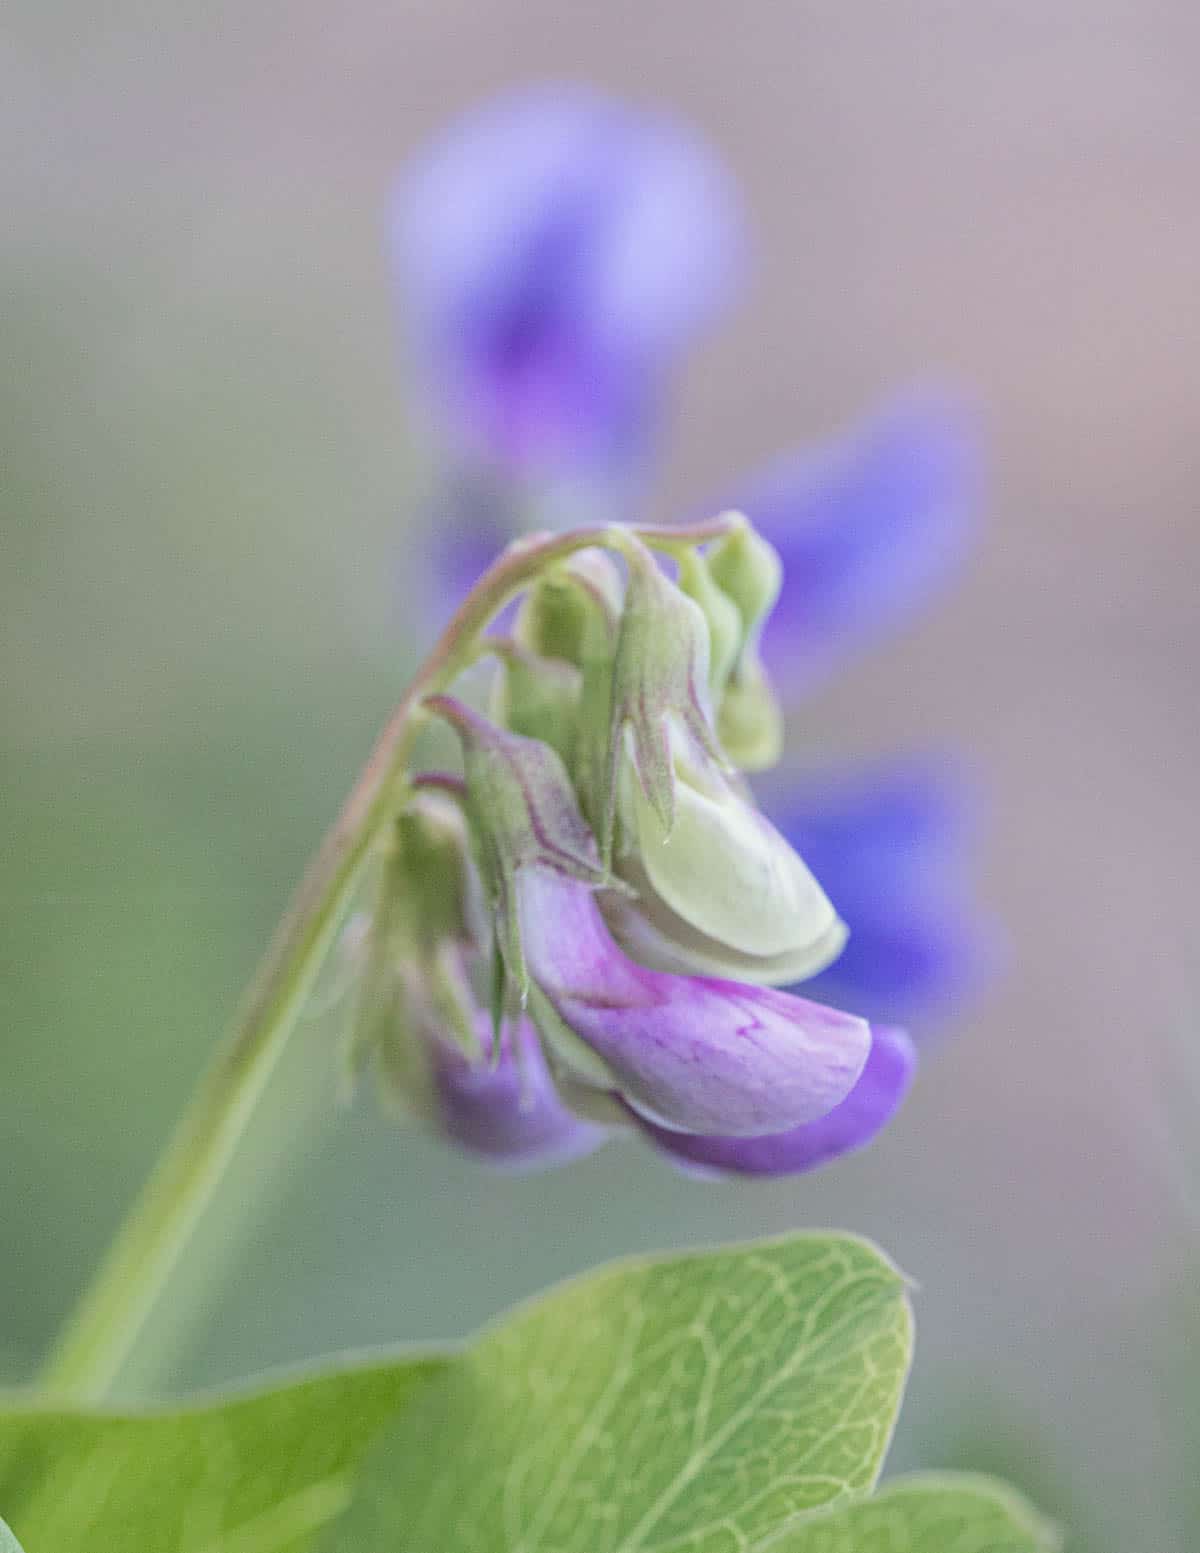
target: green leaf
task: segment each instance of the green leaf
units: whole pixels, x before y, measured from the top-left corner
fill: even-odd
[[[348,1503],[359,1462],[384,1426],[441,1366],[436,1357],[390,1357],[276,1383],[270,1390],[210,1400],[183,1408],[124,1413],[61,1410],[9,1397],[0,1413],[0,1503],[30,1553],[300,1553],[311,1547],[314,1535]]]
[[[861,1240],[837,1235],[801,1235],[742,1248],[621,1263],[561,1287],[504,1319],[412,1403],[364,1468],[360,1493],[322,1547],[333,1553],[701,1553],[747,1550],[801,1515],[854,1500],[873,1488],[893,1428],[911,1356],[911,1320],[902,1277],[880,1254]]]
[[[0,1553],[23,1553],[10,1529],[4,1521],[0,1519]]]
[[[991,1479],[964,1474],[919,1474],[889,1483],[872,1499],[819,1516],[797,1528],[758,1546],[768,1553],[1052,1553],[1062,1545],[1056,1530],[1038,1516],[1020,1495]]]

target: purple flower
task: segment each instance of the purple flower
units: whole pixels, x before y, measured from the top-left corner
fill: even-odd
[[[974,909],[969,881],[968,854],[975,820],[973,794],[963,773],[951,762],[930,758],[897,760],[870,767],[845,767],[821,777],[775,785],[775,802],[767,801],[783,833],[812,867],[850,931],[843,954],[805,988],[846,1003],[873,1018],[927,1019],[946,1012],[976,989],[995,960],[995,934]]]
[[[859,1079],[871,1047],[870,1030],[862,1020],[772,989],[701,976],[685,976],[651,970],[627,958],[609,935],[589,885],[537,865],[519,870],[518,879],[522,941],[535,991],[530,1003],[531,1015],[558,1062],[578,1084],[618,1096],[640,1117],[676,1132],[760,1137],[821,1118],[844,1100]]]
[[[888,1124],[904,1099],[915,1073],[916,1054],[911,1041],[903,1032],[886,1027],[875,1027],[869,1056],[859,1079],[844,1100],[823,1117],[780,1133],[752,1138],[709,1136],[677,1133],[642,1121],[641,1126],[650,1139],[675,1161],[696,1174],[780,1175],[807,1172],[866,1145]]]
[[[490,1019],[482,1016],[476,1021],[481,1053],[473,1059],[451,1042],[436,1041],[432,1056],[436,1119],[442,1133],[453,1142],[502,1169],[521,1170],[556,1165],[593,1151],[609,1137],[609,1130],[575,1114],[561,1101],[549,1072],[535,1030],[526,1017],[504,1022],[498,1052],[494,1052]]]
[[[823,448],[784,455],[734,488],[732,502],[776,548],[783,562],[783,588],[763,637],[763,655],[786,700],[811,688],[850,650],[873,641],[915,609],[952,576],[970,548],[978,500],[978,456],[972,431],[962,406],[927,395],[900,400],[850,436]]]
[[[499,1054],[493,1058],[489,1022],[479,1017],[480,1055],[473,1060],[449,1042],[436,1042],[433,1059],[436,1119],[444,1136],[502,1170],[542,1169],[596,1150],[616,1128],[632,1124],[688,1173],[773,1175],[806,1172],[867,1144],[891,1119],[908,1089],[916,1060],[910,1042],[898,1030],[869,1030],[862,1021],[785,994],[731,983],[652,973],[627,960],[609,939],[587,887],[549,870],[531,869],[522,888],[531,969],[553,1014],[541,1014],[562,1091],[609,1124],[578,1114],[561,1098],[531,1021],[524,1017],[505,1023]],[[683,1119],[702,1128],[742,1124],[753,1132],[680,1131]],[[812,1119],[775,1131],[778,1120]],[[581,1059],[576,1043],[585,1045],[590,1055]]]
[[[453,126],[415,159],[395,194],[390,235],[408,339],[411,369],[445,440],[458,452],[518,473],[623,462],[646,444],[666,378],[682,350],[728,299],[742,262],[742,235],[735,194],[713,156],[674,121],[634,110],[586,89],[563,87],[522,92],[475,112]]]
[[[793,943],[826,936],[824,899],[780,834],[755,819],[749,800],[715,772],[701,825],[686,823],[684,771],[676,771],[675,826],[643,832],[619,807],[619,872],[610,872],[581,809],[575,782],[587,783],[588,762],[572,771],[552,744],[497,724],[452,696],[435,694],[424,705],[454,729],[463,746],[464,777],[415,794],[406,834],[394,855],[388,890],[404,909],[378,911],[377,922],[411,920],[410,942],[422,952],[416,969],[399,936],[388,940],[402,955],[406,1041],[396,1043],[394,1021],[381,1028],[393,1072],[430,1070],[432,1082],[408,1087],[445,1133],[475,1152],[516,1167],[583,1152],[601,1141],[597,1126],[641,1126],[660,1148],[685,1135],[713,1152],[706,1168],[802,1170],[867,1141],[901,1100],[907,1068],[876,1054],[867,1021],[771,987],[794,964]],[[695,693],[677,666],[691,663],[692,633],[682,630],[638,695],[669,717],[676,700]],[[623,925],[645,912],[664,969],[631,958],[615,939],[604,914],[618,904]],[[490,960],[501,1036],[496,1048],[488,1021],[476,1011],[465,1030],[461,1010]],[[634,584],[632,566],[624,608],[678,622],[678,604]],[[464,939],[475,899],[490,905],[491,928]],[[756,882],[761,898],[731,914],[728,900]],[[624,729],[623,701],[611,691],[605,698],[616,731]],[[712,962],[738,965],[745,980],[710,974]],[[757,1164],[738,1163],[746,1140],[779,1140],[746,1156]],[[455,936],[429,939],[435,911]],[[745,913],[758,914],[754,946],[745,945]],[[444,810],[455,792],[461,820],[454,824]],[[687,915],[663,911],[662,888]],[[820,1134],[794,1136],[837,1113]],[[592,791],[592,812],[605,813],[604,793]],[[424,1060],[405,1060],[414,1040]],[[437,1021],[448,1013],[453,1021],[443,1036]]]

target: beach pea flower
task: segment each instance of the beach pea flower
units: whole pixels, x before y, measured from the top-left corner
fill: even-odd
[[[773,1147],[735,1148],[737,1130],[665,1133],[696,1142],[667,1152],[698,1169],[749,1172],[806,1168],[869,1137],[901,1099],[912,1073],[911,1046],[890,1024],[940,1015],[976,987],[992,956],[966,882],[967,837],[951,779],[911,763],[841,769],[827,781],[785,768],[754,803],[742,776],[776,766],[784,752],[783,718],[852,654],[880,640],[954,577],[973,540],[980,481],[973,423],[953,397],[910,391],[827,445],[785,453],[727,487],[729,500],[752,519],[703,551],[682,545],[664,574],[627,544],[620,575],[598,551],[581,552],[530,589],[504,642],[487,710],[493,728],[551,750],[569,784],[573,821],[520,866],[479,820],[487,807],[515,814],[513,749],[476,761],[470,847],[497,926],[476,959],[503,961],[507,1004],[497,1016],[494,986],[488,1038],[455,1039],[453,1073],[474,1093],[521,1094],[508,1080],[541,1053],[541,1074],[565,1107],[640,1126],[656,1142],[651,1108],[574,1072],[553,1000],[539,990],[526,954],[522,901],[535,871],[580,901],[567,913],[640,971],[762,988],[800,983],[883,1023],[856,1085],[827,1115],[764,1134]],[[444,615],[445,590],[457,596],[505,541],[529,529],[626,520],[638,509],[667,391],[685,349],[733,293],[744,249],[736,198],[714,159],[680,127],[587,90],[561,87],[516,94],[462,120],[414,159],[398,187],[389,227],[415,399],[431,441],[425,567],[408,555],[420,607]],[[478,801],[491,781],[497,803]]]
[[[637,964],[620,950],[606,928],[593,892],[583,882],[546,867],[523,869],[518,882],[523,940],[532,982],[530,1015],[555,1059],[576,1084],[621,1098],[636,1115],[675,1132],[760,1138],[826,1115],[852,1091],[870,1053],[871,1033],[865,1021],[771,989],[712,978],[658,972]]]
[[[741,266],[743,241],[736,194],[715,157],[683,127],[661,114],[640,111],[586,88],[562,86],[517,92],[463,117],[417,154],[398,183],[389,220],[392,258],[400,292],[410,371],[439,435],[455,452],[519,473],[626,461],[645,447],[667,381],[685,347],[728,301]]]
[[[825,1116],[854,1090],[871,1050],[871,1030],[863,1020],[769,988],[708,977],[659,972],[638,963],[621,951],[604,923],[597,897],[623,891],[605,876],[598,849],[573,801],[565,766],[548,746],[508,733],[450,697],[438,696],[428,704],[458,730],[466,750],[465,800],[505,964],[520,1000],[500,1038],[500,1066],[484,1040],[473,1054],[441,1039],[432,1051],[442,1124],[478,1151],[519,1163],[591,1146],[593,1133],[577,1134],[554,1104],[545,1084],[546,1063],[564,1079],[563,1093],[577,1101],[586,1094],[585,1122],[600,1114],[619,1121],[622,1109],[656,1127],[708,1136],[766,1137]],[[527,1089],[522,1100],[521,1058],[510,1051],[514,1018],[520,1041],[528,1018],[542,1042],[539,1054],[526,1053]],[[440,896],[425,855],[418,889]]]
[[[510,636],[483,637],[477,654],[495,661],[486,711],[445,690],[425,694],[420,708],[454,730],[462,752],[462,774],[427,772],[411,778],[387,848],[366,946],[354,1055],[374,1060],[392,1096],[455,1143],[501,1168],[531,1168],[588,1153],[615,1130],[639,1131],[664,1155],[691,1172],[758,1174],[805,1170],[869,1141],[899,1105],[911,1076],[912,1051],[901,1034],[778,987],[818,972],[838,956],[846,932],[822,885],[789,841],[763,817],[718,739],[714,713],[761,621],[744,568],[766,575],[770,558],[744,535],[745,520],[731,513],[689,542],[659,530],[667,567],[630,530],[605,530],[602,539],[625,567],[586,547],[531,581]],[[682,547],[690,543],[711,584],[700,582]],[[710,618],[726,636],[714,658]]]

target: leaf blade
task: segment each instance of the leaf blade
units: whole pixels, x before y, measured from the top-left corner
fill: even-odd
[[[146,1553],[302,1553],[352,1496],[353,1475],[376,1435],[440,1368],[439,1357],[426,1355],[343,1362],[328,1369],[180,1407],[121,1412],[58,1409],[29,1399],[11,1398],[0,1414],[0,1500],[30,1553]]]
[[[894,1424],[911,1356],[911,1319],[902,1276],[872,1246],[847,1236],[797,1235],[748,1247],[628,1261],[562,1286],[496,1325],[401,1418],[366,1468],[355,1503],[324,1545],[333,1553],[484,1553],[721,1553],[748,1545],[800,1514],[862,1496],[874,1485]]]
[[[813,1518],[809,1523],[758,1544],[753,1553],[1053,1553],[1062,1546],[1059,1534],[1015,1491],[991,1478],[963,1473],[923,1473],[893,1480],[869,1499]]]

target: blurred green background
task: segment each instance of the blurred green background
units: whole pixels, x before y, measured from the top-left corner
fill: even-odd
[[[712,1187],[677,1177],[632,1144],[534,1180],[496,1178],[381,1116],[369,1097],[328,1115],[337,1009],[312,1019],[172,1301],[192,1384],[334,1347],[459,1335],[549,1279],[628,1250],[837,1223],[876,1237],[920,1284],[918,1367],[894,1459],[1004,1470],[1077,1528],[1076,1549],[1176,1553],[1195,1546],[1197,1180],[1186,1163],[1200,1104],[1194,1073],[1197,816],[1197,429],[1200,13],[1186,1],[732,7],[696,0],[572,10],[539,0],[151,5],[10,2],[0,23],[0,339],[0,795],[0,1010],[0,1374],[26,1378],[154,1157],[314,846],[414,661],[400,603],[411,483],[380,224],[389,179],[406,153],[449,115],[504,84],[568,74],[684,114],[721,147],[746,190],[762,248],[752,300],[692,366],[661,482],[659,515],[689,508],[776,446],[825,434],[891,387],[932,371],[970,385],[985,410],[993,469],[989,533],[968,583],[915,630],[841,679],[792,728],[797,758],[961,743],[987,777],[993,817],[982,888],[1012,939],[1007,974],[932,1061],[900,1121],[875,1149],[813,1179]],[[251,1176],[264,1187],[262,1212],[245,1219]],[[293,1104],[307,1118],[297,1142],[281,1118]]]

